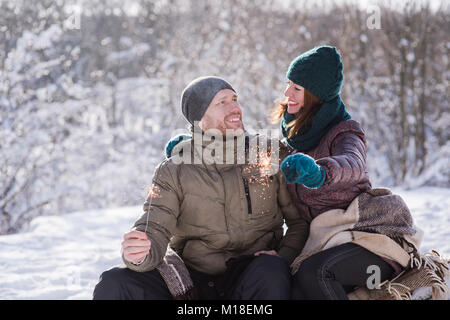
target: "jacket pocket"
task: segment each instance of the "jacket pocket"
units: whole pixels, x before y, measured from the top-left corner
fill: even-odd
[[[249,179],[245,178],[241,178],[243,179],[244,186],[244,190],[247,202],[247,204],[248,214],[252,214],[252,209],[250,193],[249,186]]]
[[[251,212],[250,219],[260,222],[266,221],[268,222],[272,221],[277,217],[279,210],[277,194],[278,186],[277,188],[277,183],[273,176],[259,176],[261,177],[249,178],[248,181],[248,198],[251,205]]]

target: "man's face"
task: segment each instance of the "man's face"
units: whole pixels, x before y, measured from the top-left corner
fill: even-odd
[[[237,100],[237,94],[233,91],[229,89],[223,89],[218,92],[212,100],[200,122],[199,125],[203,132],[209,129],[218,129],[225,137],[228,129],[233,131],[227,133],[232,133],[235,135],[239,135],[243,133],[244,129],[242,121],[242,111]]]

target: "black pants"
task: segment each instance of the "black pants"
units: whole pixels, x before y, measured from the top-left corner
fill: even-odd
[[[299,270],[293,275],[292,292],[292,298],[296,300],[347,300],[347,293],[351,292],[357,286],[366,286],[368,279],[375,273],[367,271],[369,266],[373,265],[379,267],[380,283],[394,275],[394,268],[388,263],[377,255],[358,245],[351,243],[347,243],[320,252],[308,258],[301,264]]]
[[[291,288],[291,279],[289,267],[285,260],[279,257],[267,255],[260,255],[244,262],[236,270],[242,270],[239,274],[235,272],[218,275],[210,275],[196,271],[190,270],[191,276],[200,299],[231,299],[254,300],[286,300],[290,298]],[[124,267],[117,267],[102,273],[99,283],[94,287],[93,300],[166,300],[173,299],[162,277],[156,269],[148,272],[136,272]]]

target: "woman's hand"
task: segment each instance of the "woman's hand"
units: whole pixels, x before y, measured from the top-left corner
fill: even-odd
[[[311,157],[302,153],[296,153],[285,158],[280,166],[287,183],[295,183],[302,184],[309,188],[318,188],[324,183],[326,176],[325,170],[320,166],[316,164],[314,159]]]
[[[176,145],[184,140],[188,140],[192,138],[192,136],[191,135],[183,134],[179,134],[172,138],[168,141],[165,147],[165,150],[166,158],[170,158],[173,149]]]
[[[274,250],[267,251],[263,250],[259,251],[253,254],[256,256],[259,256],[261,254],[271,255],[274,256],[278,256],[278,253]]]

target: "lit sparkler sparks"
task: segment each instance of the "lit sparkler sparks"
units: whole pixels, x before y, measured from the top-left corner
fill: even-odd
[[[264,176],[270,175],[271,169],[271,162],[270,155],[264,154],[265,155],[261,155],[259,165],[260,169],[260,173],[263,177]]]
[[[152,188],[149,192],[149,193],[148,197],[155,198],[160,198],[163,196],[160,193],[160,189],[156,184],[155,186],[153,183]]]

